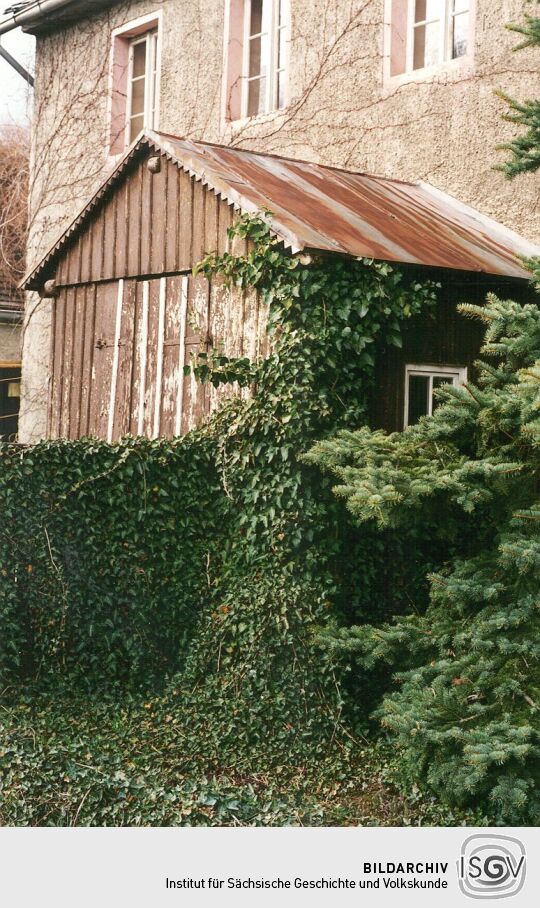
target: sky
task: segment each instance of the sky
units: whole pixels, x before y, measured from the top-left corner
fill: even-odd
[[[4,59],[0,58],[0,125],[11,124],[28,125],[31,109],[31,98],[32,92],[26,82]],[[19,28],[4,35],[0,38],[2,44],[18,62],[31,72],[33,71],[34,47],[35,41],[34,37],[24,33]]]

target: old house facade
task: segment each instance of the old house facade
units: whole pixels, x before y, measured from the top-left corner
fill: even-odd
[[[504,23],[521,18],[520,0],[228,0],[140,0],[128,3],[98,0],[42,0],[0,20],[0,32],[20,24],[37,35],[37,52],[31,232],[28,264],[33,267],[121,158],[125,148],[143,127],[178,136],[405,180],[424,180],[536,242],[540,237],[534,183],[510,184],[492,170],[496,146],[512,135],[512,127],[501,122],[502,103],[492,94],[494,85],[517,97],[538,95],[540,79],[528,52],[512,53],[516,38],[504,30]],[[26,312],[21,439],[30,441],[46,434],[51,383],[50,344],[54,305],[48,297],[32,296]],[[431,387],[438,376],[419,372],[417,386]]]

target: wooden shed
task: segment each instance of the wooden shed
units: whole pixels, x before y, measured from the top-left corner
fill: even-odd
[[[398,262],[426,277],[436,277],[442,284],[440,310],[435,319],[420,320],[408,331],[403,351],[387,352],[380,361],[373,410],[374,423],[389,429],[401,429],[409,391],[410,367],[418,366],[414,388],[431,388],[440,370],[469,369],[478,351],[479,334],[455,317],[455,301],[482,299],[489,288],[522,299],[529,279],[518,257],[540,254],[539,249],[507,229],[427,185],[400,182],[277,157],[185,140],[145,131],[61,237],[25,279],[24,288],[52,297],[53,311],[49,389],[48,436],[74,439],[90,434],[112,441],[125,434],[171,437],[185,432],[205,417],[218,402],[218,392],[183,375],[191,354],[214,346],[229,355],[264,356],[267,351],[265,313],[256,295],[227,290],[221,282],[192,276],[192,267],[210,252],[229,249],[227,230],[238,212],[269,212],[269,227],[292,253],[308,250]]]

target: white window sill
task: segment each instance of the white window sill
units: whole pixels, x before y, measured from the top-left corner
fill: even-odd
[[[284,107],[270,112],[250,117],[246,117],[231,121],[226,121],[225,127],[231,131],[233,135],[243,130],[247,127],[253,126],[255,127],[268,124],[286,113],[288,108]]]
[[[386,95],[390,95],[403,86],[416,83],[458,81],[471,75],[474,70],[474,59],[471,55],[446,61],[438,65],[412,71],[393,76],[385,76],[383,83],[383,90]]]

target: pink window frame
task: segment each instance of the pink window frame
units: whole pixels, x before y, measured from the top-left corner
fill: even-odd
[[[470,0],[469,11],[470,15],[467,53],[461,57],[444,59],[435,65],[415,70],[407,68],[407,59],[411,53],[410,45],[412,32],[411,21],[414,14],[414,0],[385,0],[384,15],[384,69],[383,78],[384,84],[394,87],[407,82],[428,80],[446,73],[450,76],[470,69],[473,63],[474,55],[476,11],[476,0]],[[403,70],[392,75],[392,65],[397,56],[402,58]]]
[[[159,121],[159,114],[161,55],[162,11],[161,10],[130,21],[112,31],[111,41],[108,104],[108,143],[109,155],[120,155],[126,148],[128,139],[127,120],[128,85],[130,44],[132,39],[157,30],[156,101],[154,127]]]
[[[282,108],[271,109],[266,113],[250,117],[247,116],[247,85],[249,18],[249,0],[225,0],[225,18],[222,117],[224,123],[237,122],[245,122],[274,115],[289,105],[289,53],[291,34],[290,0],[286,0],[286,26],[288,34],[286,42],[286,56],[284,69],[285,79],[285,102]]]

